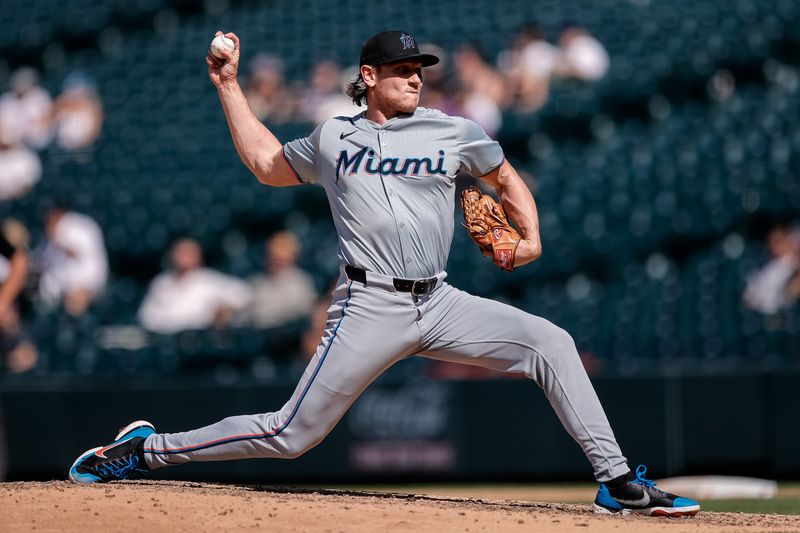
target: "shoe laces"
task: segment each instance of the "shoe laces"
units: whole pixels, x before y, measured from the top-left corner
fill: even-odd
[[[639,464],[636,470],[636,477],[631,482],[656,491],[661,492],[660,489],[655,488],[656,482],[645,478],[647,470],[646,466],[642,464]]]
[[[139,464],[139,460],[138,456],[132,454],[100,464],[96,468],[98,472],[106,479],[123,479],[129,475],[132,471],[140,471]]]

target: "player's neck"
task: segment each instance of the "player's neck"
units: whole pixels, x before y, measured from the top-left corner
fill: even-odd
[[[381,125],[394,118],[401,115],[406,115],[410,114],[396,109],[383,109],[375,105],[371,106],[369,104],[365,113],[365,117],[369,120]]]

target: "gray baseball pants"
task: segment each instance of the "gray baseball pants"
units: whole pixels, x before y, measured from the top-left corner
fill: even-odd
[[[592,466],[597,481],[604,482],[626,473],[629,469],[569,334],[546,320],[502,303],[470,295],[443,282],[444,274],[440,275],[435,291],[420,297],[394,290],[390,278],[368,273],[366,285],[341,275],[329,309],[326,330],[316,351],[290,399],[279,411],[253,415],[233,416],[199,429],[180,433],[150,435],[145,442],[145,458],[150,469],[193,461],[216,461],[249,458],[295,458],[317,445],[333,428],[362,391],[385,370],[398,361],[413,355],[486,367],[499,371],[523,373],[540,385],[565,428],[581,447]]]

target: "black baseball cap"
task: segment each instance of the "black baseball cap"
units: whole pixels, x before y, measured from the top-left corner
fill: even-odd
[[[404,31],[385,31],[374,35],[365,41],[361,50],[360,65],[369,65],[374,66],[382,64],[405,60],[419,60],[424,68],[439,63],[439,58],[431,54],[421,54],[416,41],[410,34]]]

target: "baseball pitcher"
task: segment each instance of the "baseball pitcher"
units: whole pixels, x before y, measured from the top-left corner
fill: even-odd
[[[496,143],[473,121],[418,107],[425,67],[438,63],[436,56],[420,53],[415,39],[405,31],[386,31],[368,38],[361,50],[359,75],[348,87],[348,95],[367,110],[353,117],[335,117],[321,124],[309,136],[283,145],[253,114],[237,81],[241,45],[235,33],[224,34],[234,42],[233,50],[206,56],[209,75],[217,90],[237,150],[243,162],[262,184],[277,187],[317,184],[325,189],[336,228],[341,271],[328,313],[327,330],[291,398],[276,412],[231,417],[202,428],[178,433],[156,433],[150,422],[138,421],[123,428],[112,443],[80,454],[68,473],[74,482],[91,483],[123,479],[149,471],[193,461],[216,461],[249,458],[296,458],[321,442],[363,390],[393,363],[413,355],[524,374],[542,388],[564,427],[584,451],[600,487],[594,505],[595,512],[679,516],[697,514],[698,503],[656,489],[641,466],[635,475],[630,471],[569,334],[548,321],[505,304],[467,294],[447,284],[445,269],[453,235],[456,177],[463,172],[479,178],[495,190],[500,203],[476,189],[467,189],[461,198],[466,227],[476,244],[498,267],[510,271],[537,259],[541,255],[537,210],[532,195]]]

